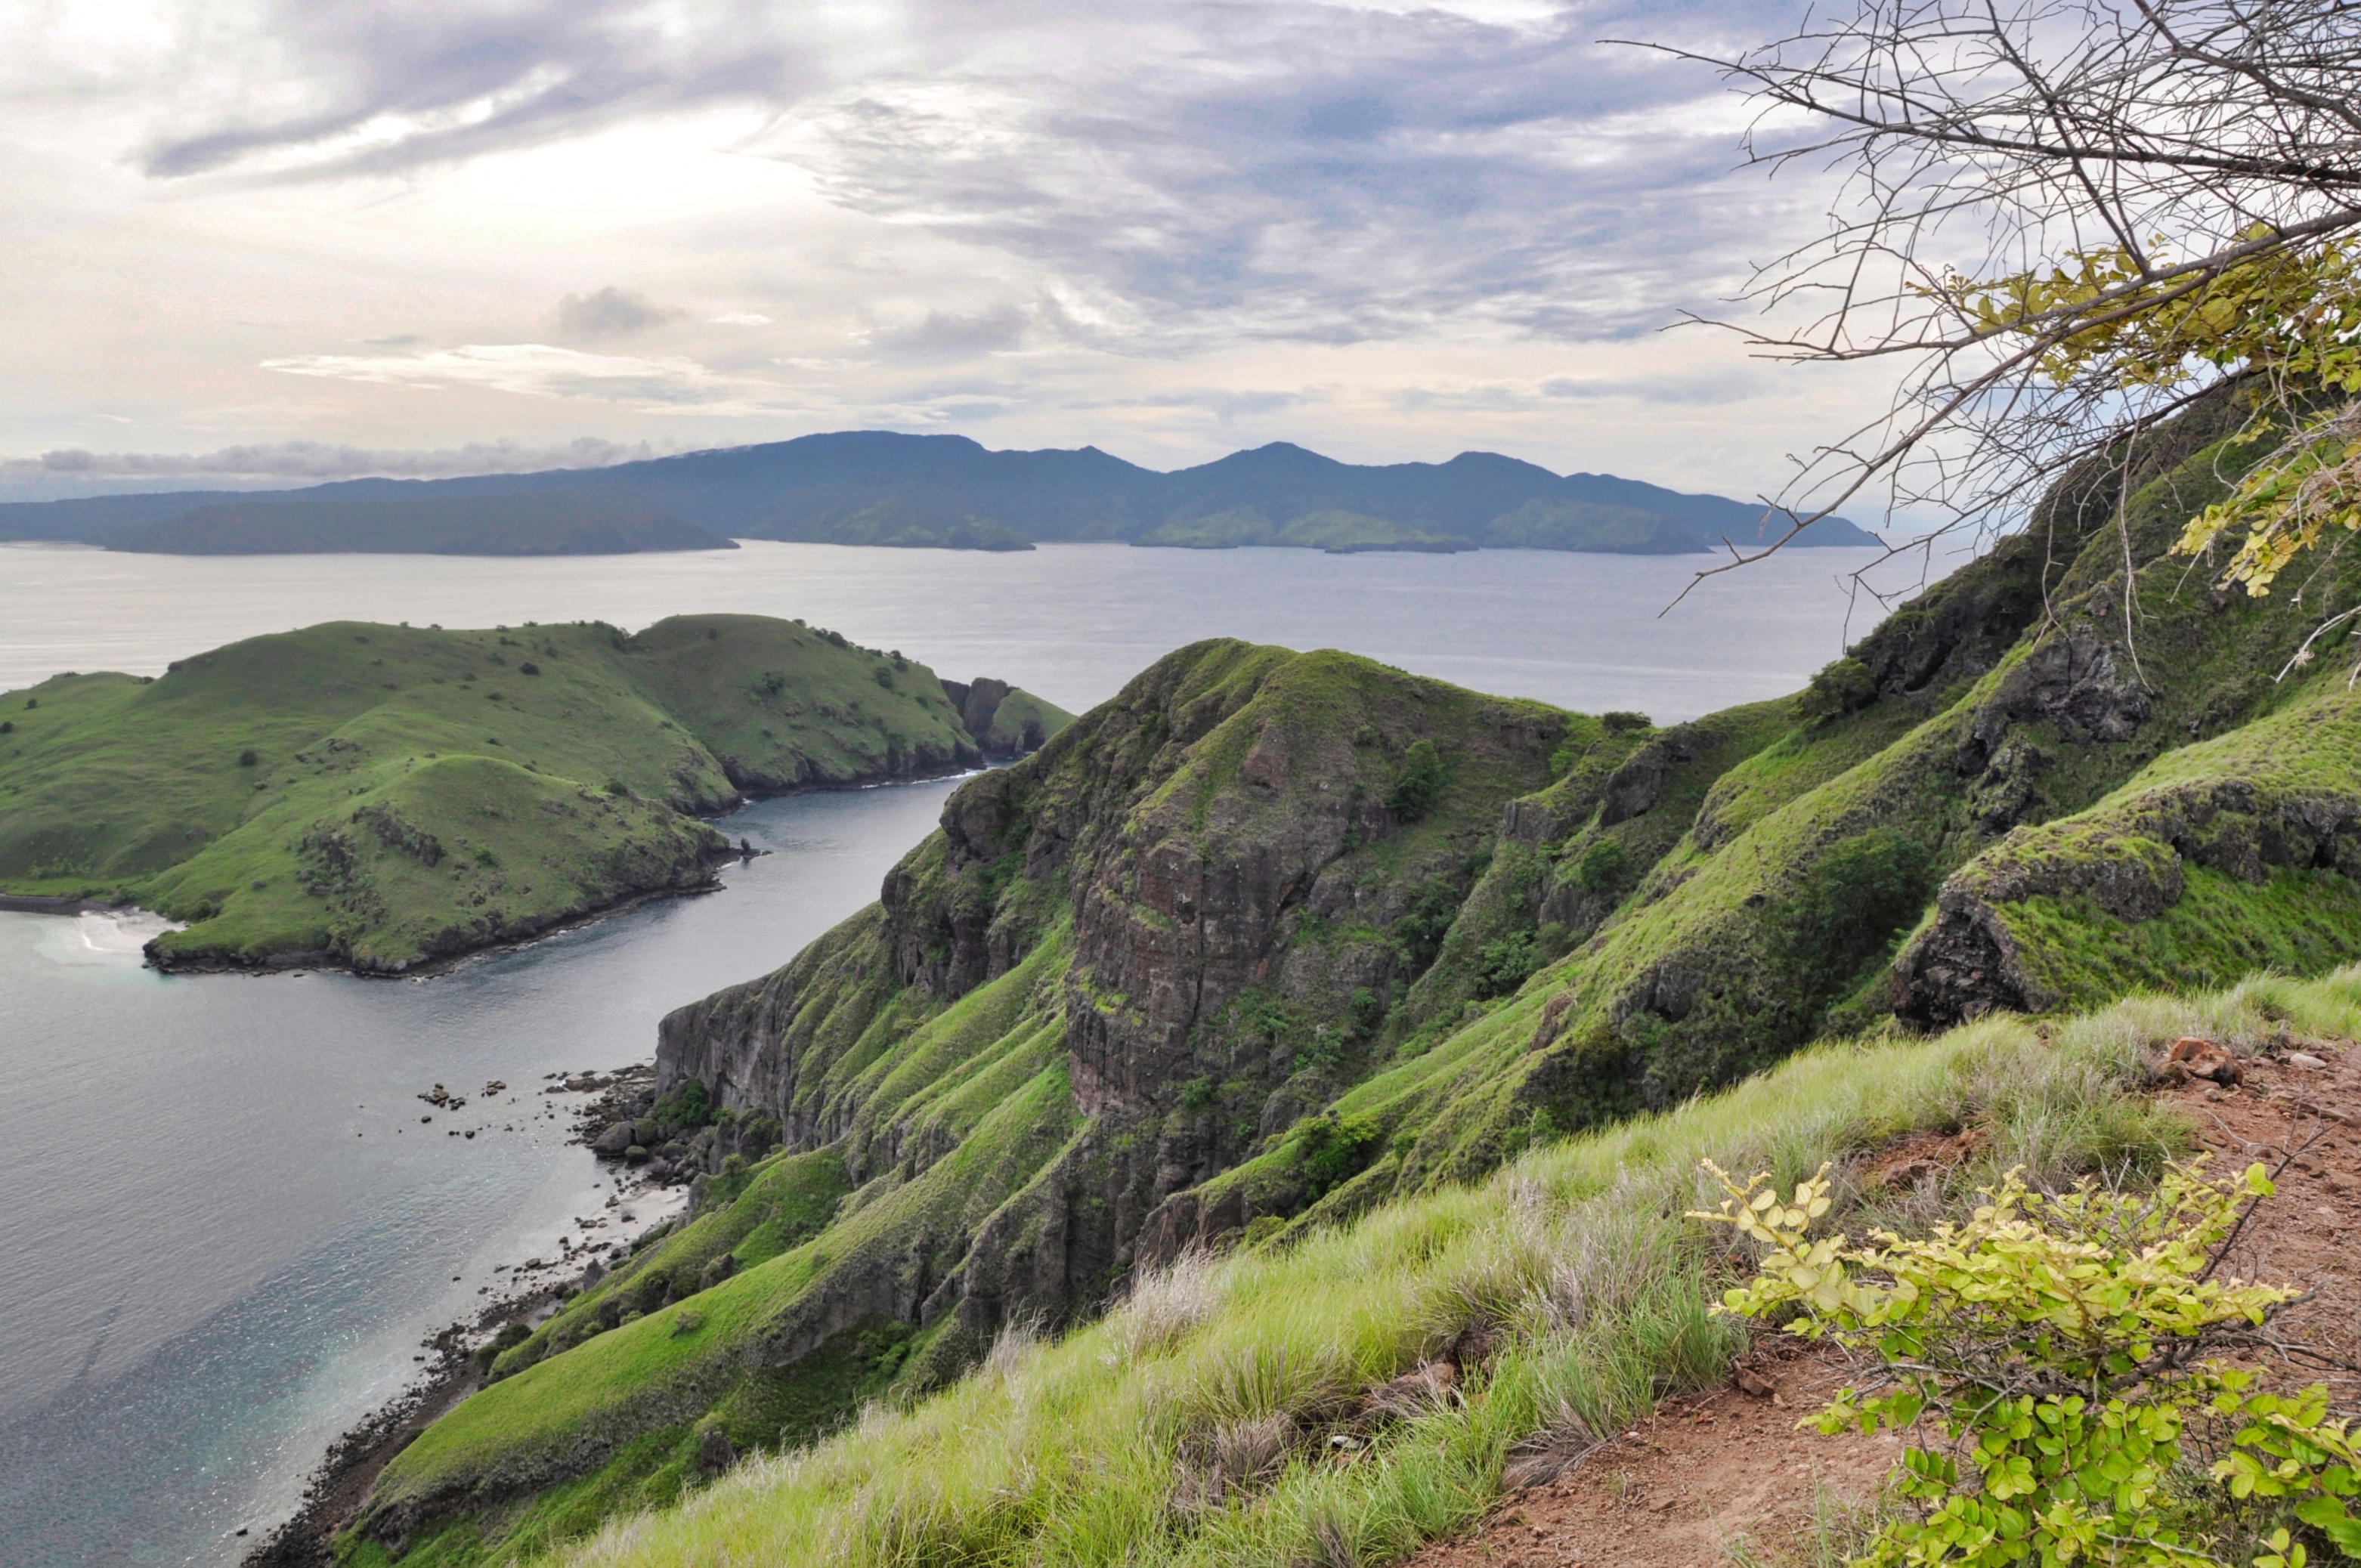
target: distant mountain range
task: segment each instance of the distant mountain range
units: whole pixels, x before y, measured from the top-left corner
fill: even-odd
[[[1347,465],[1281,442],[1171,473],[1146,469],[1097,450],[992,451],[965,437],[853,431],[608,466],[428,481],[362,479],[271,492],[194,491],[0,505],[0,540],[71,540],[122,549],[197,554],[356,550],[503,555],[728,548],[730,538],[1018,551],[1040,542],[1118,542],[1171,547],[1298,546],[1335,552],[1524,548],[1629,554],[1683,554],[1768,543],[1785,525],[1765,521],[1763,506],[1601,475],[1564,475],[1499,455],[1468,452],[1442,464]],[[1875,544],[1874,535],[1834,517],[1818,522],[1795,543],[1819,546]]]

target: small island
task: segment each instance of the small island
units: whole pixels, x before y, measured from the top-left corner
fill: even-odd
[[[754,795],[947,774],[1036,749],[1071,716],[1001,681],[947,682],[898,652],[872,650],[799,621],[722,614],[672,618],[632,636],[598,621],[458,631],[344,621],[244,641],[178,662],[161,677],[70,674],[0,696],[0,890],[18,907],[133,903],[186,924],[148,944],[150,960],[167,970],[341,967],[366,973],[407,973],[640,901],[713,886],[715,867],[743,851],[704,820]]]

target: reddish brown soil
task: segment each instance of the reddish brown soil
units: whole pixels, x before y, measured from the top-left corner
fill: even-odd
[[[1770,1338],[1721,1389],[1667,1401],[1642,1426],[1601,1443],[1551,1482],[1511,1494],[1473,1536],[1432,1546],[1411,1560],[1412,1568],[1510,1568],[1580,1563],[1586,1568],[1719,1568],[1741,1540],[1759,1557],[1789,1557],[1821,1491],[1858,1500],[1873,1492],[1901,1447],[1893,1436],[1828,1438],[1795,1424],[1846,1380],[1834,1353]],[[2349,1364],[2361,1353],[2361,1265],[2351,1255],[2361,1235],[2361,1048],[2345,1042],[2299,1042],[2244,1064],[2244,1083],[2230,1089],[2202,1081],[2159,1091],[2185,1108],[2225,1173],[2258,1159],[2282,1170],[2277,1197],[2258,1206],[2229,1260],[2231,1273],[2302,1285],[2314,1294],[2274,1322],[2279,1336]],[[1916,1135],[1872,1156],[1871,1170],[1898,1188],[1938,1177],[1975,1151],[1973,1133],[1956,1137]],[[2343,1406],[2361,1398],[2361,1380],[2325,1367],[2283,1361],[2279,1368],[2294,1381],[2328,1381]],[[2326,1063],[2308,1069],[2284,1059],[2297,1049]]]

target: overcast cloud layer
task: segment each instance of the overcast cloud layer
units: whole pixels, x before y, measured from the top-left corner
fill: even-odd
[[[618,0],[306,0],[114,5],[45,0],[0,19],[0,269],[6,413],[0,489],[186,474],[225,484],[480,466],[591,460],[861,426],[963,432],[994,445],[1097,445],[1160,467],[1284,438],[1358,461],[1445,457],[1466,447],[1744,494],[1778,484],[1785,455],[1832,431],[1874,388],[1750,364],[1726,337],[1655,329],[1730,294],[1754,262],[1819,229],[1827,189],[1812,177],[1732,172],[1747,108],[1708,72],[1595,41],[1618,35],[1738,49],[1787,30],[1800,5],[1643,5],[1472,0],[1439,6],[1182,0],[1176,4],[649,4]]]

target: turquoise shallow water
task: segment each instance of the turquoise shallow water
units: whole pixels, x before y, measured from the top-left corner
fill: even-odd
[[[932,827],[950,783],[767,801],[726,824],[776,853],[730,871],[723,893],[653,905],[424,981],[158,976],[77,920],[0,914],[0,1566],[223,1563],[287,1511],[330,1437],[407,1382],[421,1335],[472,1309],[495,1266],[551,1247],[564,1222],[605,1201],[593,1164],[555,1122],[524,1115],[544,1073],[644,1060],[664,1011],[771,968],[874,895],[884,871]],[[1003,556],[756,543],[725,554],[510,562],[423,557],[281,557],[195,560],[0,545],[0,690],[68,668],[159,672],[167,661],[241,636],[343,616],[454,625],[600,618],[635,628],[668,613],[717,609],[802,617],[927,661],[950,676],[999,675],[1081,710],[1174,645],[1213,633],[1352,650],[1486,690],[1675,719],[1795,689],[1875,614],[1852,609],[1838,578],[1862,552],[1801,552],[1713,585],[1668,616],[1658,614],[1700,561],[1492,552],[1445,557],[1059,547]],[[512,1091],[464,1113],[473,1141],[419,1125],[416,1095],[439,1080],[467,1093],[494,1078]]]

